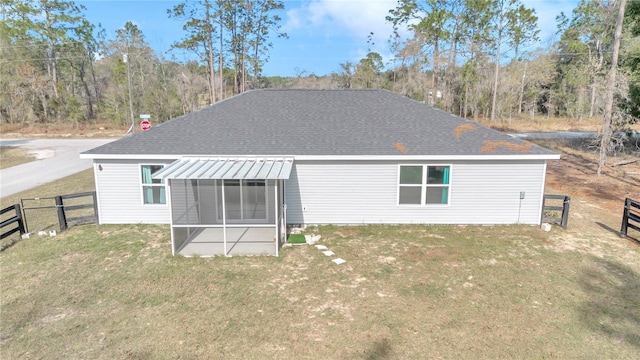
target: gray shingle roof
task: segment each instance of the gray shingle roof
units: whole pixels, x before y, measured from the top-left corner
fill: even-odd
[[[353,155],[357,156],[414,155],[555,155],[549,150],[466,120],[386,90],[285,90],[268,89],[250,91],[156,126],[151,129],[84,152],[89,155],[200,155],[204,156],[253,155],[321,155],[332,156]]]

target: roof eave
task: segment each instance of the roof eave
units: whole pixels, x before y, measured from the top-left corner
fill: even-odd
[[[297,161],[454,161],[473,160],[477,161],[500,160],[556,160],[560,159],[560,154],[554,153],[549,154],[509,154],[511,155],[497,154],[459,155],[285,155],[293,158]],[[79,158],[98,160],[174,160],[187,157],[202,157],[205,155],[147,154],[92,154],[82,153]],[[286,156],[281,154],[275,155],[248,155],[230,154],[228,155],[210,155],[213,157],[254,158],[258,157],[265,158],[274,158]]]

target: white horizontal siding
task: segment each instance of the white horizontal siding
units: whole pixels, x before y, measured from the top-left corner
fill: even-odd
[[[287,208],[287,221],[291,224],[312,224],[409,223],[446,224],[509,224],[514,223],[539,224],[540,206],[545,168],[544,160],[502,161],[412,162],[416,164],[451,165],[450,201],[448,205],[410,206],[397,204],[398,162],[340,162],[296,161],[290,179],[285,182],[285,192]],[[520,191],[525,191],[525,199],[520,200]]]
[[[168,224],[170,220],[170,212],[169,205],[149,204],[143,204],[141,182],[141,175],[140,164],[166,164],[172,161],[124,160],[94,160],[94,167],[100,223],[105,224],[124,224],[139,223]],[[102,171],[97,167],[101,165]]]
[[[291,224],[312,224],[409,223],[444,224],[505,224],[516,223],[539,224],[545,165],[544,160],[525,160],[517,161],[402,162],[408,164],[452,165],[449,205],[417,206],[397,205],[398,162],[389,161],[344,161],[340,162],[318,161],[296,161],[290,179],[285,181],[285,201],[287,205],[287,221]],[[94,165],[100,218],[100,223],[170,223],[169,205],[143,205],[139,164],[168,163],[172,161],[96,160]],[[274,196],[270,188],[267,199],[270,204]],[[520,191],[525,191],[525,199],[520,201]],[[213,196],[205,196],[208,201],[214,200]],[[274,215],[270,206],[270,221]],[[209,213],[212,207],[205,206]]]

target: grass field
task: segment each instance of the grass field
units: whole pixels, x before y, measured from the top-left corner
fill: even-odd
[[[640,278],[636,269],[610,259],[557,250],[546,234],[534,227],[520,226],[479,227],[409,226],[322,227],[314,230],[323,235],[323,243],[348,263],[337,266],[311,245],[284,249],[281,257],[187,258],[171,256],[167,226],[82,226],[54,238],[37,238],[21,241],[1,255],[2,288],[0,345],[3,359],[31,358],[152,359],[198,358],[411,358],[599,358],[634,359],[640,352]]]
[[[4,169],[21,164],[33,161],[35,160],[35,156],[29,154],[25,149],[14,147],[10,147],[2,146],[0,149],[0,169]]]
[[[557,358],[638,359],[640,345],[640,247],[630,245],[604,229],[619,221],[590,204],[574,197],[569,230],[554,229],[549,234],[534,226],[400,226],[320,227],[306,230],[323,236],[320,242],[348,262],[338,266],[311,245],[283,248],[280,257],[187,258],[171,256],[168,226],[144,225],[89,225],[74,227],[56,237],[36,237],[20,241],[0,254],[0,359],[209,359],[213,358],[298,359]],[[22,197],[53,195],[91,190],[93,178],[89,171],[2,200],[4,205]]]
[[[0,208],[4,208],[14,204],[20,204],[22,199],[31,199],[24,201],[24,205],[31,208],[55,206],[55,200],[50,198],[55,196],[92,191],[95,190],[93,170],[89,169],[50,183],[46,184],[9,196],[0,199]],[[29,231],[36,232],[39,230],[57,230],[59,227],[58,222],[57,213],[55,208],[25,210],[28,223]],[[88,202],[87,198],[74,199],[67,200],[66,205],[77,205],[84,204]],[[20,237],[15,236],[0,241],[0,247],[4,247],[8,243]],[[0,216],[0,220],[5,220],[16,214],[11,212]],[[82,215],[75,212],[71,215],[78,216],[91,214],[92,210],[83,211]]]

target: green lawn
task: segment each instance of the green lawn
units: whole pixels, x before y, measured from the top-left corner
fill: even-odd
[[[298,359],[555,358],[636,359],[640,353],[640,248],[620,243],[604,244],[596,233],[583,240],[576,233],[555,228],[548,234],[533,226],[402,226],[318,227],[306,231],[323,235],[320,242],[336,254],[328,258],[311,245],[283,248],[280,257],[185,258],[171,256],[169,226],[141,225],[87,225],[74,227],[56,237],[37,237],[20,241],[0,254],[0,359],[209,359],[213,358]],[[587,242],[598,252],[598,257],[566,246]],[[51,185],[51,193],[65,192],[63,182],[79,181],[78,176]],[[336,266],[330,259],[339,257],[348,261]],[[92,178],[83,172],[85,187]]]
[[[306,239],[304,235],[300,234],[290,234],[292,235],[288,235],[287,242],[293,244],[304,244],[306,243]]]

